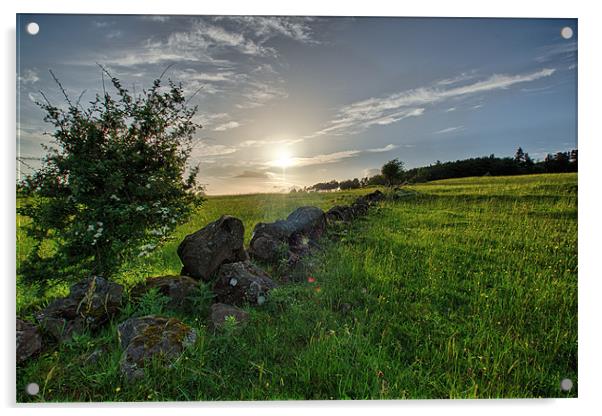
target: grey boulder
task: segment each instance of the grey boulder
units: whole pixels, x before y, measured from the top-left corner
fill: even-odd
[[[213,274],[221,264],[242,261],[248,258],[243,246],[244,236],[244,227],[242,221],[232,216],[225,215],[192,234],[186,236],[177,249],[177,253],[182,262],[183,266],[181,274],[206,281],[210,280]]]
[[[246,303],[257,305],[261,305],[266,301],[268,292],[277,286],[275,282],[270,278],[268,274],[248,261],[225,264],[221,266],[217,273],[216,280],[213,287],[213,291],[218,302],[227,304],[240,306]]]
[[[83,280],[73,285],[68,296],[54,301],[35,315],[42,329],[46,331],[59,341],[70,339],[73,333],[83,331],[87,329],[95,330],[107,322],[118,313],[122,303],[123,287],[117,283],[111,282],[99,276],[95,276]]]
[[[177,319],[153,315],[129,319],[118,325],[118,336],[121,348],[124,350],[120,361],[120,369],[123,375],[130,381],[144,376],[144,369],[150,360],[156,360],[166,367],[170,366],[174,360],[180,356],[185,350],[196,342],[197,336],[196,332],[191,328]]]

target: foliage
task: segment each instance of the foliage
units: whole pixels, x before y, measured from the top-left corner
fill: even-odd
[[[353,180],[346,180],[339,182],[339,186],[341,190],[356,189],[360,188],[361,186],[360,182],[358,178],[354,178]]]
[[[313,186],[309,187],[309,190],[318,191],[328,191],[335,190],[339,188],[339,182],[335,180],[330,180],[332,181],[314,184]]]
[[[42,283],[64,279],[76,279],[91,273],[110,275],[129,254],[146,255],[180,223],[184,221],[193,208],[201,203],[200,188],[196,184],[197,167],[189,169],[188,178],[184,180],[195,131],[200,126],[191,121],[197,107],[189,108],[181,86],[169,81],[167,87],[162,86],[160,78],[154,81],[152,87],[135,97],[103,68],[103,77],[108,74],[115,93],[113,97],[106,91],[97,95],[87,108],[71,100],[55,77],[65,99],[66,109],[47,101],[38,104],[45,113],[44,120],[53,126],[54,147],[48,147],[41,169],[24,179],[21,189],[26,197],[17,212],[31,219],[24,227],[35,243],[20,271],[24,278]],[[53,242],[48,250],[48,241]]]
[[[389,186],[393,184],[426,182],[436,180],[476,176],[500,176],[530,174],[578,172],[577,157],[578,153],[576,149],[566,152],[559,152],[555,154],[548,154],[543,161],[536,162],[519,147],[513,158],[499,158],[494,155],[468,159],[444,162],[438,161],[432,165],[415,168],[404,171],[402,162],[396,161],[401,164],[401,170],[393,161],[387,162],[383,167],[393,176],[387,177],[384,173],[362,178],[359,182],[359,187],[376,186]],[[316,184],[308,188],[312,190],[356,189],[356,179],[338,182],[334,181]]]
[[[132,315],[133,316],[162,315],[170,299],[165,295],[160,292],[157,288],[152,288],[144,293],[137,302],[135,310]]]
[[[381,173],[389,186],[399,182],[402,178],[404,165],[403,162],[397,159],[393,159],[384,164],[381,169]]]

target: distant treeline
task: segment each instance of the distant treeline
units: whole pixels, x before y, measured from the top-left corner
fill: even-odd
[[[306,191],[319,191],[355,189],[367,186],[380,185],[389,185],[424,182],[443,179],[479,176],[498,176],[547,173],[578,172],[578,153],[576,149],[570,151],[547,155],[543,161],[534,161],[528,154],[523,152],[522,148],[518,148],[514,157],[507,157],[499,158],[492,154],[490,156],[445,162],[438,161],[433,165],[406,170],[402,170],[393,178],[387,177],[381,173],[371,177],[359,178],[341,181],[334,180],[327,182],[318,183],[302,189]]]

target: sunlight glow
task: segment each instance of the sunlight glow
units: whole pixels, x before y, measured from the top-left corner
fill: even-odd
[[[282,149],[280,149],[276,160],[273,160],[270,164],[277,167],[284,168],[290,167],[294,165],[294,160],[286,150]]]

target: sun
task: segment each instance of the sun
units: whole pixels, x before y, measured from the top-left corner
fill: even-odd
[[[289,152],[283,149],[281,149],[278,153],[277,159],[273,161],[273,165],[284,169],[285,168],[289,167],[294,165],[294,158],[292,158]]]

